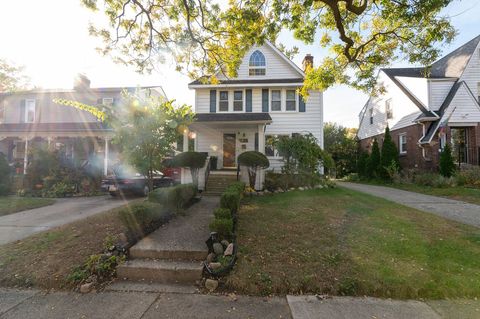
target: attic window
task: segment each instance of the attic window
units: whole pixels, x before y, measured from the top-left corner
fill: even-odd
[[[393,117],[393,112],[391,103],[391,99],[389,99],[385,101],[385,108],[386,118],[388,119],[392,119]]]
[[[257,50],[255,51],[254,51],[250,57],[249,62],[249,75],[252,76],[258,76],[265,75],[266,73],[266,62],[265,57],[261,51]]]

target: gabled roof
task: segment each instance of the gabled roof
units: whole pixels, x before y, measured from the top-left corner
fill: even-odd
[[[300,68],[273,44],[267,40],[263,43],[271,48],[277,55],[289,65],[298,73],[299,77],[295,78],[285,79],[258,79],[238,80],[234,79],[220,80],[219,79],[220,85],[235,84],[248,84],[250,83],[255,84],[286,83],[303,83],[305,75],[304,71]],[[209,77],[203,77],[203,78],[195,80],[189,83],[189,87],[192,86],[199,86],[208,85],[212,86],[213,84],[209,83],[205,83],[201,80]]]
[[[390,76],[416,77],[421,78],[430,78],[434,79],[443,78],[459,78],[465,69],[471,57],[475,53],[475,49],[480,42],[480,35],[479,35],[437,61],[428,67],[394,68],[387,68],[381,69]]]
[[[18,132],[53,132],[57,133],[64,132],[110,132],[113,130],[101,122],[62,122],[60,123],[6,123],[0,124],[0,132],[5,132],[9,133]]]

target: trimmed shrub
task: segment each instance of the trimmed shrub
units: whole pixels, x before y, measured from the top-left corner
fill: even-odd
[[[369,154],[366,152],[361,152],[358,159],[357,164],[357,172],[359,177],[362,178],[367,178],[368,176],[367,166],[368,164],[369,158]]]
[[[11,185],[11,170],[5,157],[1,152],[0,154],[0,195],[5,195],[9,193]]]
[[[414,182],[416,184],[422,186],[426,186],[440,188],[445,188],[449,187],[454,186],[455,182],[453,178],[448,178],[438,174],[434,173],[422,173],[424,174],[419,174],[415,175]]]
[[[216,219],[227,219],[232,217],[230,210],[226,208],[218,208],[214,210],[214,215]]]
[[[372,146],[372,151],[368,159],[366,167],[367,167],[366,173],[368,178],[375,178],[379,177],[380,173],[381,163],[381,156],[378,141],[375,139]]]
[[[239,155],[238,160],[239,165],[247,167],[249,179],[249,186],[253,189],[255,188],[256,178],[258,169],[264,169],[268,168],[270,164],[268,158],[264,154],[257,151],[246,151]]]
[[[165,222],[170,218],[171,214],[169,214],[163,206],[156,203],[144,201],[146,202],[132,204],[119,211],[119,219],[127,229],[130,235],[135,238],[140,238],[152,231]]]
[[[232,214],[237,212],[239,208],[240,204],[241,195],[237,192],[233,191],[230,190],[225,192],[221,195],[220,204],[220,208],[225,208],[230,210]]]
[[[243,182],[235,182],[231,184],[226,188],[226,191],[230,191],[239,192],[237,193],[242,194],[245,188],[245,183]]]
[[[459,170],[455,176],[456,183],[460,186],[466,186],[471,187],[480,188],[480,167],[474,167],[476,168],[471,168],[460,171]]]
[[[451,177],[454,173],[456,168],[452,154],[450,145],[447,143],[445,147],[441,153],[440,157],[439,170],[441,175],[445,177]]]
[[[171,187],[159,188],[149,193],[148,198],[150,202],[162,204],[167,208],[176,211],[174,212],[179,212],[189,205],[189,204],[196,195],[196,190],[192,184],[181,184]]]
[[[220,238],[231,238],[233,229],[233,221],[230,217],[230,219],[226,218],[222,218],[220,219],[215,219],[210,223],[209,228],[212,232],[217,232]]]
[[[197,190],[198,188],[198,176],[199,170],[204,166],[207,157],[207,153],[203,153],[191,151],[187,151],[189,152],[184,152],[177,155],[173,158],[173,162],[174,166],[178,167],[182,167],[190,169],[193,184]]]

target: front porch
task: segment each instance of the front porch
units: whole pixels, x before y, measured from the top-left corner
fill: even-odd
[[[107,175],[112,162],[116,156],[112,151],[110,143],[112,134],[111,130],[102,128],[95,130],[86,123],[80,123],[83,127],[68,127],[63,123],[41,124],[36,126],[28,127],[19,127],[23,124],[6,124],[0,125],[0,153],[4,154],[10,164],[15,167],[17,174],[26,174],[28,168],[29,154],[34,148],[44,147],[61,151],[67,159],[76,160],[79,164],[94,158],[102,160],[104,174]]]
[[[197,121],[189,127],[189,131],[184,133],[184,151],[188,151],[189,140],[193,140],[194,150],[198,152],[206,152],[210,163],[215,156],[217,165],[215,166],[210,174],[223,175],[227,175],[236,174],[238,163],[238,156],[245,151],[258,151],[264,153],[265,145],[265,127],[272,121],[268,113],[242,113],[234,114],[214,113],[212,114],[197,114]],[[205,190],[209,173],[205,168],[199,173],[199,190]],[[261,189],[263,185],[264,177],[264,172],[259,172],[257,177],[256,188]],[[240,169],[240,180],[248,182],[248,175],[245,169]],[[188,183],[190,178],[190,174],[182,174],[182,183]],[[220,171],[213,173],[215,169]]]

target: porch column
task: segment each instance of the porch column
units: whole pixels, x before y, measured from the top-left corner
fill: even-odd
[[[265,154],[265,124],[262,124],[258,125],[258,151],[263,154]],[[257,179],[257,183],[256,187],[261,190],[263,187],[264,182],[265,178],[265,170],[262,170],[259,175]]]
[[[24,174],[28,173],[27,172],[28,160],[28,137],[26,137],[25,140],[24,157]]]
[[[189,142],[188,135],[189,134],[189,130],[185,129],[183,133],[183,152],[187,152],[188,150],[189,144],[188,146]]]
[[[108,164],[109,146],[109,141],[107,137],[105,137],[104,157],[104,175],[107,176],[108,172]]]

